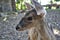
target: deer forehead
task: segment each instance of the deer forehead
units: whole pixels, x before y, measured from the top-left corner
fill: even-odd
[[[27,10],[25,14],[25,16],[30,16],[37,15],[37,13],[35,9],[30,9],[32,10]]]

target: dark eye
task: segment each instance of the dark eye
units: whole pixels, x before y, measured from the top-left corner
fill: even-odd
[[[31,21],[32,19],[32,17],[28,17],[27,20]]]

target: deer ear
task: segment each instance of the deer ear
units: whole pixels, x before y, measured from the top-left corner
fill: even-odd
[[[25,2],[25,4],[28,10],[32,9],[34,7],[30,4]]]
[[[32,0],[32,4],[33,4],[37,13],[37,15],[41,15],[43,12],[43,17],[46,13],[46,11],[41,4],[34,0]]]

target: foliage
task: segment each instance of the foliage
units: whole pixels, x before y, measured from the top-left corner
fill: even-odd
[[[56,1],[60,1],[60,0],[53,0]]]
[[[16,9],[19,10],[25,10],[26,8],[24,4],[24,0],[17,0],[16,5]]]

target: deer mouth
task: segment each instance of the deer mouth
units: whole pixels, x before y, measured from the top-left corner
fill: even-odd
[[[17,29],[17,31],[25,31],[22,29]]]
[[[19,31],[23,31],[23,29],[19,27],[16,27],[16,30]]]

